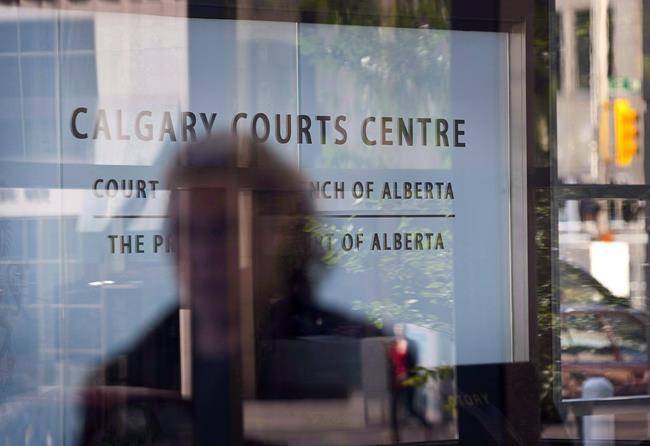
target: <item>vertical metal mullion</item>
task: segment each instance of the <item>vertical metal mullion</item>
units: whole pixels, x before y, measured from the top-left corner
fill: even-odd
[[[509,165],[510,173],[510,234],[511,316],[511,361],[528,361],[530,356],[529,342],[530,338],[528,315],[529,308],[528,295],[528,263],[527,244],[528,224],[527,219],[526,174],[527,169],[526,150],[526,126],[525,119],[526,101],[525,30],[523,24],[513,28],[509,35],[508,44],[509,125],[509,137],[510,155]]]
[[[643,0],[641,5],[642,11],[642,44],[643,60],[647,60],[650,55],[650,0]],[[646,148],[650,147],[650,113],[643,113],[643,127],[644,185],[648,184],[650,177],[650,156],[645,152]],[[646,243],[644,268],[645,288],[645,305],[646,311],[650,311],[650,243]],[[643,83],[642,87],[643,99],[647,104],[650,100],[650,70],[647,64],[643,63]],[[646,203],[644,210],[646,234],[650,234],[650,203]],[[647,329],[647,339],[650,339],[650,325]],[[647,356],[648,361],[650,362],[650,349],[648,349]],[[650,391],[650,383],[647,391]]]
[[[551,339],[551,370],[553,374],[552,382],[553,388],[553,398],[557,408],[561,398],[560,341],[560,329],[558,325],[560,320],[559,251],[559,196],[556,189],[559,184],[558,175],[557,109],[556,105],[557,91],[557,82],[549,82],[548,108],[549,152],[550,185],[548,193],[549,201],[549,210],[550,230],[549,234],[550,276],[550,317],[548,322]],[[548,26],[549,43],[559,42],[557,23],[550,20],[556,10],[555,1],[549,1],[548,10],[549,19]],[[561,48],[550,46],[549,51],[550,76],[560,73],[556,66],[558,57],[557,53]],[[569,88],[570,82],[562,84]],[[564,38],[572,38],[565,33]],[[566,20],[561,21],[566,25]],[[549,77],[549,81],[553,80]]]
[[[59,266],[58,271],[60,292],[59,295],[60,303],[63,304],[64,294],[63,284],[65,283],[65,237],[64,222],[62,206],[64,189],[63,188],[63,152],[62,133],[60,127],[62,112],[61,89],[61,77],[60,73],[61,61],[61,26],[60,13],[57,9],[56,13],[55,40],[54,70],[55,82],[55,104],[56,110],[55,117],[56,137],[58,161],[58,175],[59,205],[58,228],[59,235],[58,239],[59,261]],[[66,424],[65,393],[65,362],[61,360],[61,380],[62,378],[61,395],[62,402],[61,409],[60,424],[61,440],[62,444],[66,444],[66,432],[65,428]],[[59,311],[59,317],[58,334],[60,344],[65,338],[65,306],[61,305]],[[59,345],[58,353],[63,359],[65,356],[62,345]]]

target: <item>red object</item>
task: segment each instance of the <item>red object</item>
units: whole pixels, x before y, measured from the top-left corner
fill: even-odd
[[[404,380],[408,378],[409,374],[408,355],[408,351],[406,346],[401,346],[400,341],[396,341],[391,344],[389,355],[392,366],[394,383],[397,385],[401,385]]]
[[[610,231],[608,231],[603,233],[599,236],[599,240],[601,241],[610,242],[615,240],[614,234]]]

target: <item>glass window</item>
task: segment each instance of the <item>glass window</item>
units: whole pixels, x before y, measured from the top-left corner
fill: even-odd
[[[586,444],[595,439],[642,441],[648,436],[650,299],[647,128],[649,6],[641,0],[512,0],[320,2],[159,0],[155,2],[101,1],[93,2],[12,2],[0,5],[0,419],[0,445],[228,444],[349,445],[388,444]]]

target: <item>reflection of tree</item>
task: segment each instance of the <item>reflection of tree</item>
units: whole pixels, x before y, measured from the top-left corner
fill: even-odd
[[[325,34],[320,27],[302,26],[300,37],[300,60],[315,69],[315,78],[332,84],[325,90],[335,92],[330,95],[317,95],[318,110],[354,111],[371,116],[392,116],[396,110],[404,110],[404,118],[429,117],[448,112],[450,88],[450,34],[426,28],[445,29],[449,27],[449,7],[447,2],[335,2],[324,0],[301,1],[302,11],[319,11],[319,21],[330,24],[359,25],[328,29]],[[377,326],[398,322],[407,322],[447,333],[452,333],[453,275],[453,258],[449,249],[441,251],[371,251],[369,221],[352,218],[341,222],[313,222],[308,229],[314,235],[334,234],[334,249],[326,252],[322,259],[328,267],[342,269],[353,280],[372,280],[378,282],[367,288],[373,295],[347,296],[353,307]],[[370,149],[343,150],[333,145],[319,147],[318,168],[395,169],[400,152],[380,152]],[[390,225],[390,232],[436,232],[416,219],[403,218]],[[364,247],[359,251],[344,252],[339,246],[343,234],[363,231],[366,237]],[[354,210],[395,210],[406,206],[402,203],[365,200],[355,205]],[[437,154],[442,162],[437,168],[449,167],[447,154]],[[447,247],[451,246],[451,235],[447,230],[444,235]],[[349,128],[348,132],[357,132],[358,128]]]
[[[395,2],[384,8],[376,3],[352,2],[344,6],[324,1],[312,1],[302,5],[308,8],[330,11],[330,23],[364,25],[374,25],[331,28],[324,34],[319,27],[302,27],[300,38],[300,54],[303,61],[316,67],[316,75],[337,84],[329,90],[336,94],[317,96],[319,110],[354,110],[362,116],[392,116],[399,110],[399,117],[430,117],[448,113],[450,90],[450,34],[439,30],[448,28],[449,7],[443,2]],[[342,268],[346,273],[365,281],[370,276],[379,283],[372,296],[349,296],[353,309],[360,311],[374,324],[382,326],[388,322],[407,322],[452,334],[453,280],[453,260],[451,251],[390,251],[374,252],[369,249],[371,231],[367,229],[367,221],[351,219],[347,222],[315,226],[315,231],[334,233],[339,240],[345,232],[354,233],[365,228],[366,244],[362,250],[345,253],[338,249],[326,254],[324,260],[332,267]],[[396,169],[408,148],[396,148],[394,152],[380,152],[367,147],[346,150],[330,145],[319,148],[318,168]],[[403,203],[366,200],[355,205],[355,209],[414,211]],[[413,219],[402,219],[390,230],[396,232],[437,232]],[[437,169],[449,168],[449,154],[436,153]],[[450,247],[451,235],[447,232],[443,236]],[[428,166],[434,154],[426,153]],[[409,157],[417,157],[416,152],[410,151]]]
[[[307,231],[316,237],[321,237],[326,234],[333,234],[332,249],[325,251],[322,260],[329,268],[340,268],[352,277],[358,276],[358,280],[378,280],[371,289],[380,289],[370,296],[347,296],[353,310],[361,312],[369,321],[380,328],[389,323],[411,323],[437,331],[453,334],[452,316],[453,302],[453,255],[449,248],[452,243],[451,232],[443,231],[446,249],[437,251],[370,251],[372,231],[363,226],[363,222],[350,218],[346,222],[337,224],[322,222],[313,219],[307,226]],[[345,233],[353,234],[363,230],[365,235],[364,245],[361,250],[345,252],[340,248],[340,241]],[[390,231],[405,233],[425,232],[437,232],[410,218],[400,218],[398,225]]]
[[[529,205],[533,215],[531,221],[533,260],[531,313],[535,316],[530,332],[533,337],[531,359],[536,364],[540,378],[540,392],[542,411],[545,419],[557,415],[554,405],[554,395],[559,395],[557,370],[554,364],[554,330],[559,326],[557,318],[552,269],[552,249],[554,245],[552,226],[554,222],[552,207],[551,191],[548,183],[552,176],[551,156],[555,146],[554,113],[554,99],[558,80],[551,76],[552,63],[556,62],[550,46],[549,7],[547,2],[534,2],[533,22],[527,35],[532,39],[529,43],[530,57],[534,69],[528,105],[534,121],[527,123],[532,136],[529,157]],[[449,28],[453,2],[421,2],[413,1],[380,3],[371,1],[339,2],[332,0],[308,0],[300,3],[302,10],[319,18],[322,23],[404,27],[416,28],[425,23],[432,28],[441,29]],[[400,84],[390,79],[391,73],[383,63],[404,67],[405,62],[374,57],[368,60],[361,75],[364,79],[357,79],[357,83],[385,82],[386,87]],[[334,148],[324,148],[324,159],[330,167],[354,167],[370,162],[369,166],[377,168],[386,167],[385,163],[378,159],[371,161],[349,151],[338,151]],[[343,57],[350,64],[360,64],[371,43],[356,40],[351,46],[346,42],[335,46],[342,48],[338,54],[326,57],[336,64],[336,57]],[[370,107],[381,109],[381,103],[375,103],[375,97],[357,96]],[[348,260],[339,260],[335,254],[330,254],[329,262],[352,262]],[[440,82],[437,89],[448,91],[449,83]],[[363,267],[358,260],[350,266],[352,270]],[[391,42],[382,42],[382,46],[390,48]],[[430,88],[424,88],[420,91],[425,95]],[[424,49],[434,54],[434,47]],[[418,63],[426,63],[428,58],[424,57]],[[312,50],[306,46],[307,55]],[[433,42],[425,44],[435,46]]]
[[[449,33],[435,30],[420,29],[398,30],[391,28],[346,27],[339,29],[330,27],[326,34],[319,32],[320,28],[307,28],[301,33],[300,48],[301,57],[313,58],[319,70],[324,70],[329,74],[338,74],[340,79],[353,84],[355,97],[362,99],[361,104],[366,110],[379,111],[388,106],[394,106],[427,116],[432,113],[431,106],[437,107],[448,103],[450,87],[450,62]],[[419,98],[417,103],[412,103],[412,98]]]
[[[335,24],[351,24],[367,26],[385,26],[415,28],[426,26],[443,29],[449,27],[450,19],[450,0],[434,1],[421,1],[415,0],[395,2],[390,2],[371,0],[359,0],[352,2],[343,2],[336,0],[303,0],[299,2],[301,10],[305,16],[312,16],[317,15],[320,23]],[[269,6],[277,6],[273,0],[267,0]]]
[[[398,29],[387,27],[346,26],[339,28],[328,28],[325,34],[320,27],[302,27],[300,37],[300,55],[302,62],[315,69],[314,78],[320,88],[323,81],[329,85],[322,90],[333,92],[327,95],[317,94],[318,109],[347,113],[353,110],[368,116],[393,116],[395,110],[405,111],[405,118],[429,117],[447,113],[449,106],[450,78],[450,47],[449,34],[437,30],[421,29]],[[396,153],[382,153],[371,150],[341,150],[339,146],[330,145],[320,148],[320,167],[353,168],[362,165],[366,168],[385,168],[394,163]],[[386,26],[407,26],[418,28],[417,19],[427,17],[419,23],[437,24],[439,28],[447,28],[445,21],[446,8],[440,5],[400,4],[384,12],[385,16],[378,24]],[[342,12],[326,2],[313,2],[315,7],[322,6],[333,7],[332,23],[351,23],[362,25],[372,24],[373,20],[354,16],[365,8],[344,7]],[[348,132],[359,132],[357,127],[349,128]],[[400,16],[405,13],[411,14],[410,19]],[[418,133],[417,122],[412,131]],[[375,19],[378,5],[374,5]],[[352,22],[344,21],[349,17]]]

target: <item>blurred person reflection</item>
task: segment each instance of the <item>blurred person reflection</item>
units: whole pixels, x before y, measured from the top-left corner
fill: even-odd
[[[416,406],[416,387],[409,384],[407,380],[413,376],[413,371],[418,363],[417,344],[407,337],[405,331],[405,326],[402,324],[395,324],[393,328],[395,338],[388,346],[388,355],[390,362],[392,381],[391,404],[391,422],[393,437],[394,441],[399,441],[399,431],[400,417],[403,411],[409,417],[414,419],[426,428],[428,424],[424,415],[420,412]]]
[[[283,375],[302,370],[308,360],[300,353],[279,353],[267,347],[277,341],[325,335],[346,336],[353,338],[381,335],[380,331],[366,324],[321,307],[314,295],[314,277],[321,250],[307,229],[306,221],[312,213],[312,206],[302,178],[296,171],[279,160],[263,145],[229,135],[220,135],[185,147],[176,158],[169,172],[169,230],[176,259],[180,293],[179,306],[172,309],[129,350],[112,358],[89,378],[84,394],[84,426],[81,445],[120,444],[174,445],[179,444],[223,445],[242,444],[242,340],[254,337],[258,352],[254,366],[260,393],[281,397],[284,390],[276,384],[286,380]],[[250,279],[242,279],[241,260],[250,255],[255,272]],[[245,331],[240,321],[242,310],[255,313],[254,327]],[[248,291],[253,297],[252,309],[246,307],[241,298]],[[251,210],[246,212],[242,196],[250,196]],[[248,224],[253,230],[249,240],[241,229]],[[261,444],[246,439],[245,444]]]

